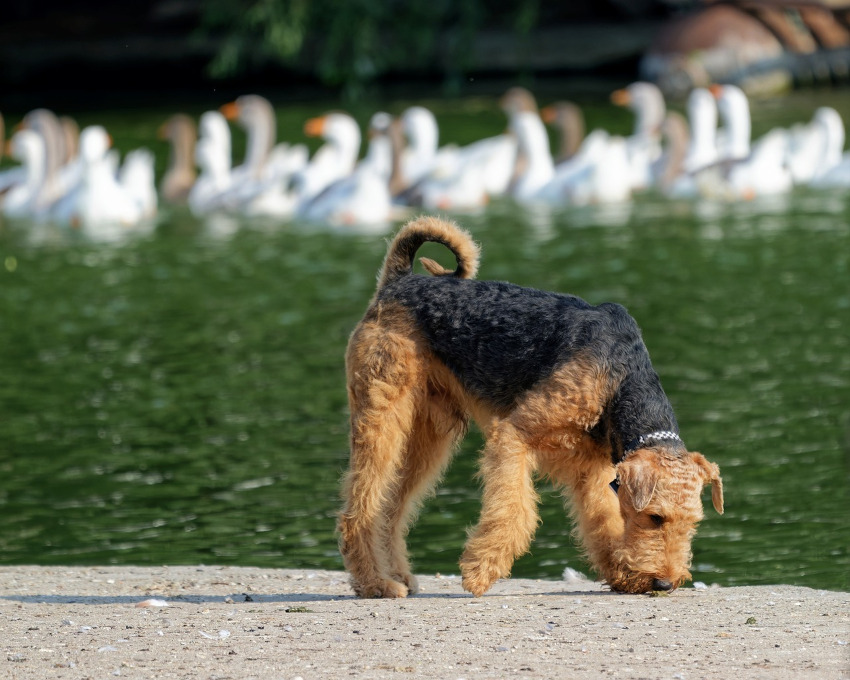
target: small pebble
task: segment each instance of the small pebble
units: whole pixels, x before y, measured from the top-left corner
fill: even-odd
[[[166,601],[161,599],[152,598],[137,603],[135,606],[139,608],[168,607],[169,605]]]

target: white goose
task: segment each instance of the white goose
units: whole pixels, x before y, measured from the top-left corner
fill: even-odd
[[[394,159],[393,142],[389,133],[394,120],[388,113],[378,112],[372,116],[368,130],[369,144],[366,156],[357,166],[352,174],[335,182],[302,207],[299,215],[307,220],[338,226],[366,225],[381,226],[389,221],[392,207],[389,185]]]
[[[661,139],[661,127],[665,119],[666,107],[662,93],[656,85],[646,82],[634,82],[626,88],[612,92],[611,100],[614,104],[628,107],[635,115],[634,131],[626,140],[626,144],[630,174],[630,189],[635,190],[644,190],[653,185],[659,173],[659,162],[662,154]]]
[[[718,162],[718,156],[716,140],[717,128],[717,107],[714,97],[707,88],[695,88],[689,95],[687,105],[688,118],[690,126],[672,112],[668,114],[662,127],[668,143],[665,153],[665,171],[659,179],[659,189],[667,196],[673,198],[693,198],[701,194],[696,179],[698,174]]]
[[[577,154],[569,161],[555,167],[550,153],[547,134],[538,115],[531,112],[521,112],[514,117],[511,128],[517,137],[521,154],[525,162],[525,169],[513,185],[513,197],[521,203],[542,203],[557,206],[618,202],[626,200],[631,196],[631,178],[626,141],[620,137],[612,137],[602,130],[595,130],[586,137]]]
[[[393,140],[390,133],[391,126],[395,124],[392,116],[385,112],[377,112],[371,117],[367,131],[368,143],[365,157],[358,163],[355,171],[366,169],[384,179],[388,184],[393,169],[394,157]]]
[[[687,105],[688,120],[690,127],[690,138],[684,162],[684,172],[693,173],[718,161],[717,138],[717,105],[713,96],[707,88],[695,88],[689,95]]]
[[[253,183],[262,179],[267,161],[276,139],[276,121],[273,108],[269,101],[258,95],[243,95],[234,101],[222,106],[220,110],[227,120],[236,121],[246,130],[247,138],[244,162],[231,170],[234,186]]]
[[[845,137],[845,130],[843,121],[839,113],[830,107],[821,107],[816,111],[814,119],[824,130],[823,146],[818,169],[810,181],[810,185],[816,188],[845,187],[850,187],[850,152],[843,152]]]
[[[515,174],[518,149],[517,140],[513,134],[502,134],[482,139],[461,147],[451,144],[437,149],[438,136],[436,120],[431,112],[421,107],[413,107],[402,114],[403,127],[411,143],[402,156],[402,176],[414,180],[407,184],[408,193],[399,197],[432,209],[455,210],[468,210],[480,208],[488,202],[490,197],[507,194]],[[537,105],[532,95],[523,88],[515,87],[507,91],[500,100],[500,106],[510,119],[519,111],[537,112]]]
[[[112,140],[104,128],[96,125],[85,128],[80,134],[80,155],[83,167],[81,184],[72,194],[61,211],[57,212],[57,218],[67,220],[74,224],[80,224],[94,234],[101,230],[119,226],[127,227],[136,225],[143,217],[143,210],[134,198],[116,179],[108,155]]]
[[[402,129],[408,141],[407,147],[403,150],[400,161],[401,165],[400,172],[404,187],[412,187],[429,175],[433,170],[437,154],[439,139],[439,132],[436,118],[430,110],[421,106],[407,108],[400,117]]]
[[[200,137],[195,147],[195,161],[201,170],[188,193],[187,202],[192,213],[196,216],[206,215],[225,206],[227,195],[232,186],[231,165],[231,134],[225,118],[219,111],[207,111],[201,115],[199,125]]]
[[[118,174],[119,184],[135,203],[141,212],[141,219],[151,219],[157,215],[158,201],[154,172],[155,159],[153,153],[144,147],[128,152]]]
[[[41,108],[28,112],[22,122],[22,127],[33,130],[40,134],[45,144],[45,179],[42,198],[48,203],[56,202],[75,188],[81,180],[82,166],[78,159],[73,158],[72,150],[66,147],[72,142],[66,132],[66,127],[52,111]]]
[[[722,161],[740,161],[750,156],[751,130],[751,119],[748,99],[741,89],[733,85],[720,85],[714,84],[709,89],[716,100],[723,126],[717,134],[718,159]]]
[[[510,123],[510,128],[513,134],[518,138],[519,152],[524,161],[525,169],[514,183],[511,190],[512,197],[521,202],[531,201],[538,197],[542,189],[550,183],[554,176],[554,164],[551,154],[548,135],[542,121],[537,113],[529,111],[522,111],[515,114]]]
[[[326,141],[314,154],[305,168],[294,176],[300,211],[306,210],[312,200],[334,183],[350,175],[354,169],[361,143],[361,134],[359,128],[353,118],[347,114],[339,112],[333,112],[309,120],[305,123],[304,131],[307,136],[320,137]]]
[[[25,167],[21,166],[0,170],[0,202],[2,202],[3,196],[10,188],[25,181],[27,173]],[[11,145],[4,144],[5,134],[5,122],[1,113],[0,116],[0,159],[4,153],[9,153],[11,150]]]
[[[419,183],[416,189],[417,196],[416,203],[429,210],[458,211],[464,212],[477,211],[489,202],[488,183],[488,170],[487,157],[483,155],[467,158],[459,168],[455,159],[447,159],[442,163],[438,161],[431,175]]]
[[[244,162],[230,171],[230,187],[220,201],[230,210],[249,216],[289,217],[293,214],[298,201],[287,188],[286,184],[292,172],[302,167],[305,161],[306,149],[300,146],[291,148],[286,144],[276,144],[276,120],[273,107],[269,101],[258,95],[245,95],[232,102],[221,107],[221,111],[229,120],[237,120],[247,133],[247,142]],[[208,147],[203,153],[212,152]]]
[[[738,87],[729,85],[715,85],[710,88],[717,101],[719,113],[724,124],[723,135],[720,139],[719,162],[700,171],[696,179],[700,193],[705,197],[728,199],[752,199],[756,197],[780,194],[790,191],[793,185],[793,178],[785,162],[787,156],[789,135],[784,129],[773,129],[750,148],[750,120],[749,105],[745,95]]]
[[[43,191],[46,175],[46,154],[44,139],[34,130],[22,129],[16,132],[7,144],[6,153],[21,163],[22,178],[9,189],[4,198],[2,206],[3,214],[8,217],[19,218],[39,218],[45,216],[50,205],[44,200]]]

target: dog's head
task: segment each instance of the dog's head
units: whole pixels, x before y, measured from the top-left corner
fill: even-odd
[[[687,452],[681,456],[641,448],[617,466],[618,495],[624,526],[623,542],[614,552],[614,570],[605,577],[612,589],[624,592],[639,593],[655,590],[674,590],[690,578],[691,542],[698,523],[703,517],[701,494],[704,485],[711,483],[713,504],[718,513],[723,513],[723,488],[718,466],[706,460],[700,453]]]

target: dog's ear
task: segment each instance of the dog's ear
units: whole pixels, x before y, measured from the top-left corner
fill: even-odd
[[[621,486],[627,487],[633,505],[636,511],[640,512],[648,506],[654,493],[658,480],[655,467],[651,462],[635,457],[617,466],[617,470]]]
[[[701,453],[691,453],[692,459],[700,470],[702,477],[704,483],[710,483],[712,487],[712,503],[715,509],[719,514],[723,514],[724,510],[723,485],[718,466],[708,461]]]

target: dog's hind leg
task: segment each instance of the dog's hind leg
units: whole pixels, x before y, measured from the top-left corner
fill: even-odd
[[[414,343],[401,335],[383,332],[378,328],[360,327],[352,337],[347,358],[348,386],[351,415],[350,465],[343,484],[344,505],[338,523],[340,550],[355,593],[361,597],[403,597],[409,592],[406,586],[392,579],[387,542],[389,514],[398,486],[403,454],[412,428],[419,374]]]
[[[482,509],[479,521],[469,538],[460,562],[463,588],[477,596],[483,595],[498,578],[508,576],[514,560],[527,551],[539,520],[537,509],[538,497],[533,484],[534,459],[521,434],[511,422],[504,420],[494,424],[487,433],[487,441],[482,457],[480,473],[483,479]]]
[[[462,437],[466,427],[466,420],[460,409],[445,396],[431,390],[417,406],[412,431],[405,450],[398,486],[389,512],[388,543],[391,577],[407,585],[410,593],[418,593],[418,585],[409,565],[405,538],[418,510],[422,498],[432,491],[448,464],[455,444]]]

